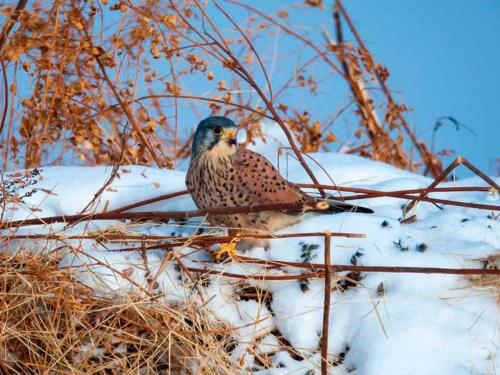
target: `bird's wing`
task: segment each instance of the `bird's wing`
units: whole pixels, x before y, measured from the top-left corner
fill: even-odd
[[[239,180],[238,190],[246,195],[253,204],[288,203],[307,204],[313,206],[320,201],[325,201],[330,205],[328,209],[321,208],[315,209],[310,209],[311,212],[334,213],[344,212],[373,213],[373,210],[328,198],[324,199],[312,197],[301,191],[297,186],[283,178],[278,171],[266,158],[259,154],[243,148],[239,148],[234,165],[236,174]],[[282,210],[286,213],[292,215],[301,215],[305,210]]]
[[[241,184],[238,188],[242,190],[246,193],[253,203],[259,204],[282,203],[295,203],[300,204],[310,202],[311,198],[306,195],[294,185],[283,178],[278,171],[266,158],[259,154],[243,148],[239,148],[236,157],[234,165],[235,171]],[[301,210],[287,210],[286,213],[294,215],[301,214]]]

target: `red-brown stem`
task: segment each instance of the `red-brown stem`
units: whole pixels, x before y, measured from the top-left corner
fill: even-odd
[[[329,326],[330,303],[331,297],[331,280],[330,257],[331,238],[329,232],[325,232],[324,243],[324,272],[325,276],[324,285],[324,300],[323,319],[322,328],[321,351],[321,375],[328,375],[328,348]]]
[[[448,187],[442,188],[434,188],[430,193],[447,192],[475,192],[479,191],[482,192],[486,192],[492,189],[488,187]],[[367,194],[360,194],[350,195],[342,198],[345,200],[353,200],[375,198],[387,196],[387,192],[374,192]],[[423,189],[408,189],[406,190],[402,190],[389,192],[389,193],[400,194],[410,194],[419,193],[423,191]]]
[[[125,243],[127,242],[150,243],[173,240],[177,241],[173,243],[168,243],[168,246],[186,246],[186,243],[210,243],[229,242],[235,238],[232,236],[220,236],[204,235],[193,237],[159,236],[125,235],[118,235],[114,234],[106,235],[101,235],[97,234],[93,235],[72,235],[68,236],[51,234],[41,234],[19,235],[0,235],[0,239],[9,240],[35,239],[54,240],[79,240],[92,239],[104,242]],[[324,236],[324,232],[304,232],[300,233],[278,234],[244,234],[238,235],[238,238],[278,239],[289,238],[320,237]],[[365,238],[367,235],[355,233],[330,232],[330,237],[361,238]],[[120,251],[121,249],[112,251]],[[151,247],[146,248],[151,250]]]
[[[319,186],[326,190],[344,191],[348,192],[361,193],[361,195],[353,195],[341,198],[346,200],[374,198],[388,196],[388,194],[408,194],[419,193],[423,191],[423,188],[418,189],[396,190],[398,191],[387,192],[368,189],[321,184],[295,184],[300,187],[305,188],[316,188]],[[166,200],[176,197],[188,194],[187,190],[180,191],[164,194],[156,197],[141,201],[125,206],[109,211],[110,212],[122,212],[139,207],[154,203],[159,201]],[[488,191],[491,189],[487,187],[444,187],[440,188],[435,188],[430,192],[455,192],[478,191]]]
[[[314,183],[319,184],[319,182],[314,174],[307,164],[301,152],[297,146],[290,131],[275,109],[272,100],[268,99],[267,97],[248,71],[234,55],[230,49],[223,46],[214,40],[213,40],[223,52],[224,51],[231,61],[236,64],[237,68],[235,72],[239,71],[242,78],[254,89],[269,111],[272,115],[273,119],[281,128],[285,135],[290,146],[294,152],[302,167]],[[322,197],[326,197],[326,193],[320,188],[318,189]],[[234,24],[234,20],[226,13],[223,14]],[[239,3],[236,1],[230,1],[241,6],[246,7],[244,4]]]
[[[303,188],[316,188],[319,186],[326,190],[347,191],[345,192],[363,193],[360,195],[354,195],[345,197],[341,197],[345,200],[363,199],[387,196],[389,194],[406,194],[419,193],[423,191],[423,188],[417,189],[398,190],[398,191],[387,192],[368,189],[321,184],[295,184]],[[188,194],[187,190],[183,190],[181,191],[169,193],[121,207],[117,209],[108,212],[122,212],[156,202]],[[454,192],[477,191],[488,191],[491,189],[487,187],[444,187],[440,188],[434,188],[431,192]]]
[[[334,190],[361,192],[367,192],[367,194],[360,197],[355,196],[353,197],[343,197],[344,200],[355,199],[364,199],[382,197],[391,197],[403,199],[424,201],[427,202],[455,206],[488,210],[496,211],[500,211],[500,206],[484,204],[472,203],[442,199],[425,197],[420,197],[408,194],[404,191],[386,192],[382,192],[368,189],[352,188],[339,187],[335,188],[334,186],[326,185],[322,185],[323,188]],[[304,187],[317,188],[317,184],[298,184],[298,186]],[[490,189],[477,188],[477,191],[487,191]],[[447,191],[448,188],[443,188],[436,191]],[[410,191],[413,192],[420,192],[424,189],[414,189],[418,191]],[[458,190],[449,190],[452,191],[460,191],[459,188],[455,188]],[[471,191],[470,189],[464,191]]]
[[[2,32],[0,36],[0,53],[5,43],[12,28],[15,24],[19,18],[21,13],[25,7],[28,1],[26,0],[19,0],[17,5],[14,11],[11,15],[9,19],[4,26],[2,30]]]
[[[160,212],[155,211],[130,213],[122,212],[112,212],[83,215],[77,215],[59,216],[13,221],[0,223],[0,228],[18,227],[22,226],[57,223],[73,223],[81,221],[96,220],[125,220],[123,219],[139,220],[158,219],[156,220],[179,219],[186,219],[194,217],[209,215],[224,215],[238,213],[245,213],[289,209],[287,210],[299,209],[303,209],[305,206],[289,203],[282,203],[278,204],[272,204],[237,207],[216,208],[203,210]],[[480,204],[425,197],[417,197],[410,195],[389,192],[385,192],[383,196],[387,196],[404,199],[414,199],[434,203],[456,206],[496,211],[500,211],[500,206],[494,205]],[[313,210],[321,211],[322,210],[313,207]],[[320,185],[316,183],[314,186]],[[332,187],[334,190],[338,188]],[[383,195],[376,195],[378,197]]]
[[[330,267],[331,272],[342,272],[346,271],[365,272],[400,273],[431,274],[466,275],[500,275],[500,270],[496,269],[458,269],[442,268],[420,267],[398,267],[376,266],[362,266],[340,265],[334,265]],[[216,275],[243,280],[277,281],[296,280],[305,279],[323,276],[324,272],[318,272],[302,274],[286,275],[267,275],[263,274],[255,275],[247,275],[227,272],[210,269],[188,267],[188,271],[210,275]]]
[[[320,184],[321,187],[327,190],[336,190],[357,193],[366,193],[366,195],[370,195],[372,197],[383,196],[387,194],[391,194],[395,193],[400,194],[411,194],[424,192],[425,188],[406,189],[402,190],[388,191],[382,191],[364,188],[349,187],[347,186],[332,185]],[[457,186],[459,187],[436,187],[432,189],[429,193],[443,192],[457,192],[480,191],[488,191],[492,189],[484,186],[467,186],[463,187]],[[298,183],[296,185],[302,188],[315,188],[319,185],[314,184]],[[353,196],[349,196],[345,198],[350,198]]]
[[[493,188],[500,192],[500,188],[494,180],[487,176],[466,159],[459,155],[428,187],[423,190],[418,197],[413,200],[405,207],[404,212],[405,216],[412,208],[414,208],[419,200],[424,200],[423,198],[427,196],[431,192],[436,190],[436,186],[442,181],[456,168],[460,165],[464,165],[470,170],[487,183]]]
[[[3,60],[2,51],[4,45],[12,28],[15,24],[19,18],[22,11],[25,7],[28,1],[26,0],[20,0],[17,5],[15,9],[6,23],[3,28],[0,37],[0,56],[4,87],[4,109],[1,120],[0,125],[0,136],[2,132],[5,124],[7,114],[8,102],[8,97],[9,93],[8,88],[8,82],[6,68]]]
[[[246,275],[228,272],[211,269],[206,269],[190,267],[186,267],[189,271],[209,275],[216,275],[228,277],[232,278],[253,280],[268,281],[276,281],[297,280],[317,277],[320,275],[316,272],[310,273],[291,275],[268,275],[264,274],[258,275]]]
[[[294,203],[272,203],[274,204],[257,205],[237,207],[222,207],[209,209],[186,211],[180,211],[160,212],[156,211],[127,213],[119,212],[118,213],[112,212],[91,214],[77,215],[57,216],[22,220],[0,223],[0,228],[5,228],[32,225],[59,223],[74,223],[82,221],[97,220],[122,220],[126,219],[135,220],[146,220],[155,219],[159,220],[176,219],[185,219],[202,216],[211,215],[223,215],[239,213],[246,213],[279,210],[291,210],[302,209],[320,211],[328,210],[314,206],[306,206]]]
[[[498,184],[492,179],[481,171],[466,159],[462,157],[462,163],[470,170],[487,183],[497,190],[497,192],[500,192],[500,188]]]
[[[339,272],[363,272],[386,273],[403,273],[426,274],[470,275],[500,275],[500,269],[461,268],[417,267],[395,266],[366,266],[344,265],[329,265],[330,272],[334,273]],[[306,263],[282,261],[272,261],[260,259],[237,256],[236,260],[240,261],[255,264],[271,265],[302,268],[316,270],[315,275],[321,275],[325,269],[325,265],[316,263]],[[257,278],[264,278],[266,275],[253,275]]]
[[[427,196],[428,193],[442,181],[447,177],[449,173],[450,173],[463,162],[463,158],[459,156],[438,176],[435,179],[429,186],[422,191],[418,197],[420,199]],[[413,200],[405,206],[404,211],[405,216],[409,211],[415,207],[418,201],[417,200]]]
[[[188,194],[189,193],[185,190],[181,191],[180,191],[164,194],[160,196],[141,201],[124,206],[118,208],[113,210],[108,211],[108,213],[118,213],[130,210],[139,207],[143,206],[160,201],[167,200],[176,197]]]
[[[315,45],[309,40],[293,30],[278,22],[263,12],[245,3],[235,0],[225,0],[228,2],[239,6],[248,10],[253,13],[258,14],[258,15],[282,30],[286,33],[296,38],[315,51],[319,55],[320,55],[327,64],[337,73],[342,77],[345,78],[344,74],[338,66],[328,57],[327,53],[323,51]]]
[[[4,89],[4,104],[3,108],[2,117],[0,121],[0,138],[4,127],[7,116],[9,101],[9,91],[7,73],[5,64],[2,57],[0,55],[0,62],[2,70],[3,82],[4,86],[3,91]],[[8,143],[10,139],[6,139],[6,143]],[[0,52],[1,54],[1,49]]]
[[[135,99],[135,103],[143,100],[159,98],[182,99],[188,99],[204,101],[222,104],[234,107],[248,111],[269,119],[274,121],[274,117],[267,115],[264,113],[250,107],[246,106],[236,103],[232,102],[228,102],[220,99],[210,98],[192,95],[182,95],[160,94],[153,95],[148,95],[140,97]],[[107,111],[120,105],[119,104],[115,104],[104,110]]]

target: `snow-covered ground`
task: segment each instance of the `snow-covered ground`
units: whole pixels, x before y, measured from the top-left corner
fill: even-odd
[[[498,355],[498,297],[488,289],[473,288],[466,278],[456,275],[370,273],[362,275],[358,285],[342,291],[334,285],[332,289],[329,334],[329,352],[332,360],[345,359],[330,369],[332,374],[381,375],[422,374],[496,374],[500,368]],[[260,289],[271,292],[272,298],[268,304],[236,297],[244,285],[236,279],[213,275],[196,289],[173,259],[162,265],[167,252],[160,250],[148,251],[146,263],[141,252],[113,252],[109,250],[131,246],[107,242],[101,244],[93,240],[25,240],[10,241],[9,252],[23,247],[37,251],[41,248],[57,249],[62,254],[61,267],[72,266],[72,275],[100,292],[115,290],[137,290],[137,286],[148,287],[150,277],[160,270],[154,290],[166,304],[183,306],[186,302],[204,304],[211,311],[214,322],[231,327],[238,344],[232,355],[247,370],[256,374],[320,374],[319,346],[322,328],[324,279],[254,282]],[[310,216],[282,233],[322,231],[364,233],[366,238],[333,238],[331,264],[343,264],[464,268],[482,268],[480,259],[499,252],[500,246],[500,221],[486,211],[446,206],[441,209],[432,204],[421,202],[416,209],[418,220],[411,224],[400,224],[402,199],[384,197],[356,202],[374,209],[375,214],[367,215],[350,213]],[[20,203],[3,213],[2,221],[80,213],[111,175],[112,167],[46,167],[32,180],[37,182],[16,192],[22,195],[36,189]],[[432,180],[381,163],[343,154],[319,153],[313,156],[338,184],[381,190],[396,190],[426,187]],[[125,165],[88,212],[110,210],[159,195],[184,189],[184,172]],[[14,234],[49,233],[67,235],[103,231],[147,235],[174,235],[190,236],[203,230],[216,232],[200,221],[192,220],[182,226],[175,222],[130,224],[114,221],[84,223],[68,226],[60,224],[19,228]],[[243,255],[270,260],[324,262],[323,238],[291,238],[273,240],[269,251],[257,248]],[[214,263],[210,254],[180,246],[173,251],[187,267],[206,268],[242,274],[263,274],[261,266],[228,261],[221,264]],[[136,211],[166,211],[196,209],[188,195],[176,198],[142,207]],[[499,205],[498,195],[485,192],[433,194],[439,198]],[[280,162],[281,172],[294,182],[308,182],[307,176],[291,157],[285,170],[286,157],[282,156]],[[255,145],[257,150],[276,162],[276,142]],[[478,177],[445,183],[439,186],[485,186]],[[271,368],[265,369],[254,358],[260,353],[271,353]],[[298,355],[294,356],[280,348],[278,333],[293,346]],[[309,163],[322,183],[331,183],[327,175],[313,163]],[[295,274],[303,272],[296,268],[272,271],[273,274]],[[130,277],[138,285],[129,283],[123,275]]]

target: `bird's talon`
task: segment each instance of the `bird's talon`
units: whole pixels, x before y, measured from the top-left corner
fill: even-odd
[[[215,254],[215,261],[220,262],[224,254],[227,254],[229,258],[237,254],[236,249],[236,244],[235,242],[232,242],[228,243],[222,243],[221,246],[220,250]]]

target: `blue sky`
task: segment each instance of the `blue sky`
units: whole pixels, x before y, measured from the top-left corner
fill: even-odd
[[[397,99],[407,104],[413,111],[405,115],[419,138],[430,142],[436,121],[445,116],[452,117],[473,131],[462,128],[458,131],[449,122],[436,133],[436,150],[449,149],[455,151],[452,156],[443,158],[446,165],[458,155],[462,155],[482,170],[492,174],[498,173],[493,161],[500,156],[500,2],[496,0],[436,0],[407,1],[383,0],[344,0],[343,3],[375,60],[387,67],[390,73],[388,84]],[[333,35],[333,24],[329,8],[333,2],[325,0],[325,12],[284,0],[245,2],[271,15],[276,15],[279,9],[290,10],[290,17],[287,21],[295,30],[311,37],[317,42],[321,40],[321,28],[327,28]],[[290,65],[298,63],[299,55],[302,62],[312,54],[304,48],[300,50],[281,32],[273,38],[261,41],[256,44],[268,70],[273,72],[273,86],[279,87],[283,76],[279,73],[289,72]],[[318,118],[326,118],[329,114],[334,113],[345,103],[348,91],[346,83],[333,80],[321,87],[329,92],[312,98],[288,97],[289,101],[298,103]],[[350,111],[334,128],[336,133],[342,134],[345,128],[356,126],[359,119]],[[246,14],[234,6],[228,10],[235,19],[243,21]],[[273,68],[273,54],[280,56],[289,55],[288,59],[277,61],[278,66]],[[323,63],[313,74],[328,76]],[[461,168],[456,175],[463,176],[470,174]],[[346,33],[346,41],[353,41],[353,37]]]
[[[435,120],[441,116],[452,116],[474,130],[476,137],[465,131],[458,132],[452,127],[440,130],[437,137],[439,146],[451,148],[485,170],[493,172],[491,161],[500,156],[500,2],[493,0],[441,0],[437,1],[425,0],[419,1],[358,0],[347,3],[349,10],[360,31],[377,58],[389,68],[391,73],[390,86],[395,90],[401,90],[407,103],[416,110],[409,117],[422,137],[428,138]]]
[[[496,173],[492,160],[500,157],[500,10],[499,0],[430,0],[412,1],[378,0],[344,0],[344,4],[368,47],[374,55],[375,59],[389,69],[390,76],[388,84],[396,96],[414,110],[406,116],[419,138],[430,141],[435,121],[444,116],[451,116],[473,130],[475,135],[464,129],[457,132],[453,126],[445,126],[437,132],[436,149],[450,148],[490,174]],[[318,79],[325,79],[317,95],[302,96],[301,90],[291,93],[282,100],[312,113],[312,117],[323,121],[336,112],[348,101],[349,91],[346,84],[322,64],[311,65],[310,72]],[[312,56],[312,51],[279,32],[270,37],[257,39],[256,46],[272,79],[274,90],[290,77],[291,71]],[[291,17],[286,22],[295,30],[311,37],[321,46],[321,27],[334,31],[329,10],[320,11],[286,0],[260,1],[245,2],[275,16],[280,9],[290,10]],[[205,103],[197,104],[199,110],[196,114],[185,100],[181,105],[180,122],[182,126],[181,132],[190,132],[201,118],[209,114]],[[183,93],[211,95],[220,93],[207,85],[203,74],[186,78],[183,87]],[[360,121],[350,110],[331,128],[336,134],[352,136],[352,131]],[[227,6],[226,10],[244,27],[248,13],[221,0]],[[238,36],[232,26],[212,7],[211,16],[223,25],[222,30],[229,35]],[[232,80],[228,71],[219,74],[217,79]],[[264,79],[257,69],[256,76],[264,88]],[[113,22],[113,14],[108,14],[106,23]],[[158,62],[160,72],[164,70],[165,62]],[[164,101],[167,111],[173,102]],[[332,1],[324,0],[325,5],[330,8]],[[452,160],[453,156],[445,159],[445,164]],[[254,105],[260,104],[255,93],[255,101]],[[347,33],[346,40],[352,40]]]
[[[494,173],[492,161],[500,155],[500,3],[496,0],[432,0],[410,1],[378,0],[352,0],[343,2],[360,33],[377,60],[386,66],[390,72],[389,86],[393,91],[401,93],[403,99],[414,111],[406,116],[420,137],[430,140],[433,127],[437,119],[443,116],[452,116],[473,130],[476,136],[463,129],[458,132],[450,125],[439,130],[436,140],[437,149],[448,148],[464,156],[483,170]],[[317,12],[303,11],[301,17],[311,17],[318,28],[322,23],[331,28],[331,19],[317,19]]]

